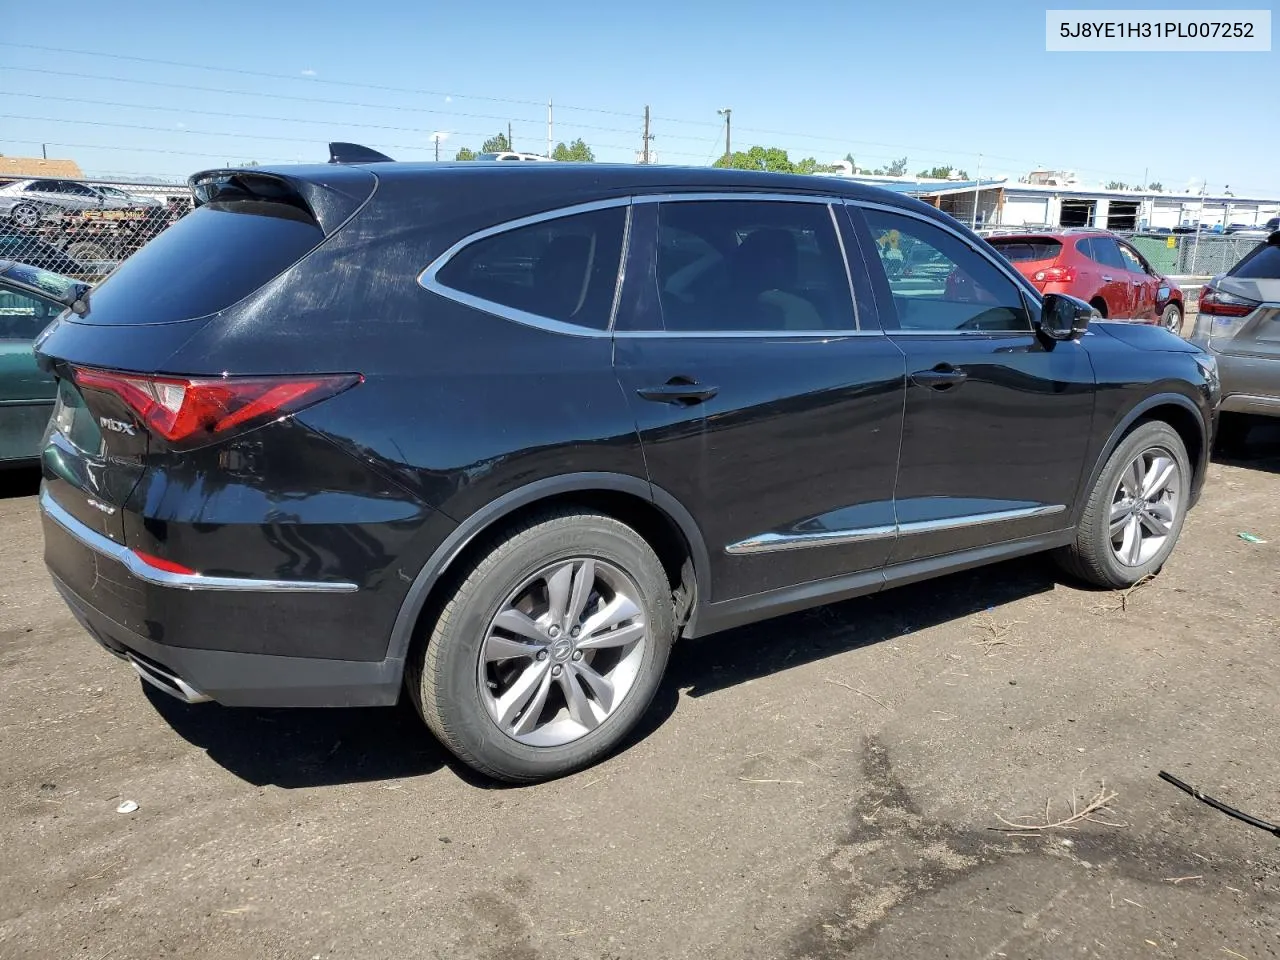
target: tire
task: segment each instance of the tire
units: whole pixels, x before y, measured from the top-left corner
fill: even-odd
[[[1125,588],[1159,572],[1175,546],[1183,525],[1193,476],[1184,445],[1178,434],[1163,421],[1144,421],[1128,434],[1111,454],[1090,493],[1077,529],[1075,542],[1054,554],[1064,571],[1094,585],[1109,588]],[[1153,503],[1140,498],[1131,505],[1126,496],[1137,484],[1126,475],[1133,463],[1143,457],[1140,473],[1144,482],[1158,477],[1148,469],[1149,459],[1157,456],[1172,463],[1175,470],[1169,482],[1157,488],[1160,495]],[[1161,540],[1153,528],[1163,524],[1168,528]],[[1135,549],[1129,530],[1143,537]],[[1115,530],[1119,543],[1113,542],[1112,527],[1113,517],[1119,525]],[[1123,561],[1117,552],[1127,554]]]
[[[30,228],[38,225],[42,217],[40,209],[31,203],[19,203],[11,209],[9,218],[16,226]]]
[[[675,634],[670,584],[655,552],[634,530],[610,517],[594,513],[563,510],[536,516],[493,538],[442,608],[422,651],[409,663],[405,680],[421,717],[440,742],[466,765],[494,779],[527,784],[564,775],[598,762],[622,741],[644,714],[658,688]],[[564,617],[556,618],[552,580],[559,582]],[[590,626],[605,623],[634,608],[636,614],[622,617],[614,630]],[[519,628],[513,630],[496,621],[500,612]],[[589,594],[578,600],[578,583],[590,583]],[[588,629],[569,638],[577,623]],[[612,639],[637,636],[629,645]],[[583,611],[577,618],[570,615],[575,604]],[[606,678],[609,688],[597,688],[599,678]],[[533,691],[521,699],[516,688]]]
[[[1247,451],[1247,440],[1255,421],[1248,414],[1232,413],[1222,413],[1219,417],[1218,425],[1214,440],[1214,453],[1230,458],[1239,457]]]
[[[1106,319],[1108,314],[1106,302],[1100,298],[1096,298],[1089,304],[1100,314],[1101,318]]]
[[[1161,318],[1162,325],[1167,329],[1181,337],[1183,318],[1182,310],[1174,303],[1169,303],[1163,311]]]

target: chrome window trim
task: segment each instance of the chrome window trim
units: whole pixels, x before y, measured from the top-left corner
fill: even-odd
[[[630,214],[629,209],[624,228],[623,244],[618,269],[618,278],[607,327],[600,329],[568,323],[507,306],[446,286],[438,280],[438,273],[463,249],[479,241],[515,230],[566,217],[617,207],[631,207],[633,198],[629,196],[594,201],[562,207],[503,222],[472,233],[457,241],[438,256],[418,275],[417,282],[428,291],[469,307],[524,325],[566,335],[591,338],[608,338],[613,336],[612,330],[618,305],[630,231]]]
[[[994,259],[984,250],[973,244],[971,239],[944,222],[916,211],[880,202],[846,197],[843,202],[847,206],[877,210],[907,217],[943,230],[962,242],[976,254],[984,259],[1000,273],[1010,280],[1020,292],[1031,297],[1035,306],[1041,305],[1041,294],[1025,277]],[[909,331],[899,329],[890,332],[895,336],[900,334],[911,335],[973,336],[1036,335],[1033,326],[1027,329],[996,331],[992,330],[982,331],[947,330]]]
[[[795,202],[817,204],[831,204],[840,202],[846,198],[810,193],[800,193],[796,194],[753,191],[749,189],[735,192],[727,191],[684,192],[635,195],[632,199],[635,204],[677,202],[733,201]]]
[[[842,260],[844,266],[855,323],[855,330],[862,331],[861,318],[858,309],[858,299],[852,274],[852,267],[846,247],[836,211],[836,204],[828,203],[828,210]]]
[[[148,566],[128,548],[85,525],[57,503],[46,490],[41,493],[39,503],[41,511],[81,544],[101,555],[120,563],[135,577],[153,585],[176,589],[239,592],[328,593],[350,593],[358,590],[358,585],[350,582],[324,582],[207,576],[199,574],[183,574],[161,570]]]
[[[1066,511],[1065,504],[1049,504],[1039,506],[998,511],[947,518],[841,530],[791,534],[767,532],[728,545],[723,549],[729,555],[747,555],[826,546],[840,545],[924,533],[942,532],[955,529],[1054,515]]]

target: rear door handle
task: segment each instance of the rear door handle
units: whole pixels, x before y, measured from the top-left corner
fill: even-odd
[[[636,393],[642,398],[650,401],[672,403],[684,406],[691,406],[713,398],[718,394],[718,387],[698,384],[690,379],[682,377],[673,377],[666,383],[659,386],[639,388]]]
[[[911,377],[916,384],[940,391],[948,390],[963,384],[967,379],[968,374],[962,368],[954,367],[948,364],[939,364],[932,369],[914,372]]]

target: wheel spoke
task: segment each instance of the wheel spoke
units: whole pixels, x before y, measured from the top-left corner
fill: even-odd
[[[571,670],[576,673],[588,686],[603,711],[607,714],[613,708],[614,690],[613,685],[585,662],[579,662],[571,665]]]
[[[1172,524],[1155,515],[1150,511],[1145,511],[1140,515],[1142,526],[1146,528],[1150,533],[1156,536],[1168,536]]]
[[[595,613],[582,624],[582,633],[589,636],[638,616],[641,612],[638,606],[628,597],[624,594],[618,592],[609,603]]]
[[[595,649],[625,646],[643,638],[646,633],[647,625],[642,621],[612,630],[603,630],[589,636],[585,636],[577,643],[578,649]]]
[[[1141,496],[1144,499],[1150,499],[1166,488],[1176,468],[1176,464],[1171,458],[1161,457],[1155,457],[1143,480]]]
[[[1110,522],[1109,529],[1112,540],[1121,533],[1130,514],[1129,507],[1123,501],[1118,501],[1112,504],[1109,518]]]
[[[548,594],[548,602],[550,622],[555,625],[561,627],[565,626],[566,615],[575,566],[573,562],[568,562],[559,567],[555,572],[546,579]]]
[[[511,633],[522,636],[539,643],[545,643],[546,637],[541,627],[531,618],[513,607],[509,607],[498,614],[493,623],[493,628],[500,628]]]
[[[517,735],[525,735],[534,729],[545,705],[547,697],[551,687],[552,679],[550,670],[543,670],[533,696],[524,712],[520,717],[512,732]]]
[[[544,675],[549,672],[549,661],[535,661],[523,670],[507,690],[497,701],[496,712],[499,725],[508,729],[514,719],[537,692]]]
[[[1143,541],[1139,519],[1135,516],[1130,518],[1126,526],[1122,548],[1126,561],[1130,565],[1138,565]]]
[[[580,620],[595,584],[595,562],[590,559],[586,559],[577,565],[574,572],[572,589],[565,620],[566,626],[572,626]]]
[[[1142,458],[1140,457],[1129,465],[1123,477],[1122,484],[1129,497],[1135,500],[1139,497],[1142,479]]]
[[[529,643],[510,639],[499,634],[493,633],[486,639],[484,654],[486,663],[516,658],[535,657],[539,651],[545,649],[545,645],[540,643]]]
[[[593,709],[592,705],[575,676],[573,671],[565,669],[557,679],[564,694],[570,717],[577,723],[588,730],[593,729],[598,725],[599,721]]]

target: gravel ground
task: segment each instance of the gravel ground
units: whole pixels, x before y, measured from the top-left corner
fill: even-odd
[[[0,958],[511,958],[817,958],[1274,957],[1280,954],[1280,840],[1198,803],[1157,778],[1162,768],[1255,815],[1280,821],[1280,741],[1273,735],[1280,702],[1280,430],[1261,437],[1249,462],[1213,465],[1206,493],[1163,575],[1125,596],[1067,585],[1039,558],[1004,564],[680,645],[645,727],[624,752],[585,773],[537,787],[499,789],[452,765],[407,709],[280,712],[185,706],[144,690],[129,670],[93,645],[56,598],[43,570],[32,477],[9,476],[0,515],[0,797]],[[1001,832],[1002,820],[1059,821],[1103,792],[1115,797],[1094,819],[1055,829]]]

